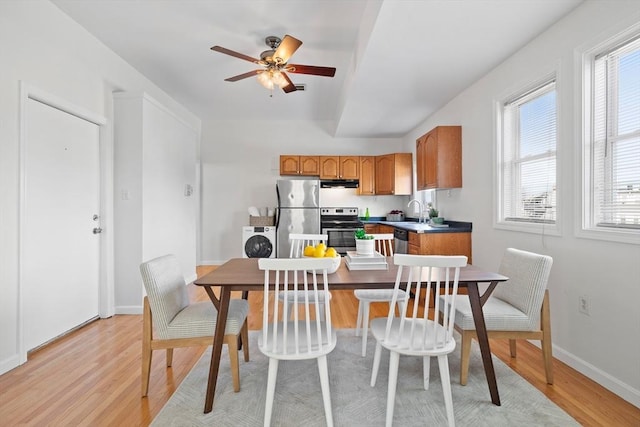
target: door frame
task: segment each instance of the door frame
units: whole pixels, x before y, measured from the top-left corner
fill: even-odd
[[[114,301],[114,295],[113,216],[113,170],[114,148],[112,130],[106,118],[57,96],[44,91],[20,80],[19,133],[19,150],[20,162],[19,178],[20,182],[18,219],[19,223],[18,250],[18,304],[17,333],[19,357],[19,365],[27,362],[27,351],[24,340],[24,309],[23,274],[25,254],[23,241],[26,226],[23,217],[26,208],[25,179],[27,161],[26,156],[26,149],[28,141],[27,128],[28,121],[27,106],[29,100],[34,100],[97,125],[99,129],[100,195],[100,224],[103,231],[100,238],[99,271],[99,318],[105,318],[113,316],[115,312]]]

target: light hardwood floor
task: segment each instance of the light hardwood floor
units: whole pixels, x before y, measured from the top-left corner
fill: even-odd
[[[0,426],[30,426],[146,426],[159,411],[203,353],[204,348],[175,349],[172,368],[166,369],[164,351],[154,352],[148,398],[140,398],[141,341],[142,317],[133,315],[123,315],[94,322],[30,355],[28,363],[0,376]],[[559,361],[554,361],[555,385],[546,385],[540,349],[524,341],[518,344],[518,357],[511,360],[507,341],[493,340],[491,346],[493,353],[506,363],[584,426],[640,426],[640,409],[631,405]],[[357,302],[350,291],[333,291],[332,308],[335,325],[341,328],[354,328],[357,310]],[[206,293],[190,284],[189,292],[193,300],[207,300]],[[385,315],[386,304],[375,304],[371,306],[372,316]],[[260,316],[249,315],[249,329],[260,329]],[[252,307],[259,307],[259,296],[250,295]],[[206,272],[208,268],[200,268],[199,274]],[[242,380],[242,360],[240,370]]]

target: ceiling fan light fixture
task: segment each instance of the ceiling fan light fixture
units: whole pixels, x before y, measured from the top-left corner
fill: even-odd
[[[281,88],[288,85],[288,83],[280,71],[276,70],[266,70],[257,75],[257,79],[260,84],[269,90],[273,90],[274,86],[276,85]]]

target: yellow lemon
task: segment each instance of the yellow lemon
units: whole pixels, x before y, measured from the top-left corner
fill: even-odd
[[[317,249],[315,250],[319,249],[326,250],[327,248],[325,244],[323,243],[318,243],[315,248]]]
[[[315,252],[315,248],[313,246],[309,245],[304,248],[304,253],[303,251],[304,256],[313,257]]]
[[[326,251],[325,253],[325,257],[337,257],[338,255],[336,251],[333,247],[329,247]]]
[[[324,257],[326,252],[324,248],[320,247],[316,247],[314,251],[314,257]]]

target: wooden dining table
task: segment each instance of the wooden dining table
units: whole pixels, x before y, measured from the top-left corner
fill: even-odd
[[[244,295],[251,291],[264,291],[264,272],[258,269],[258,258],[234,258],[226,262],[211,272],[197,279],[193,284],[203,287],[217,310],[217,320],[213,343],[204,410],[206,414],[212,410],[223,344],[224,334],[231,295],[232,291],[242,291]],[[466,288],[469,298],[486,376],[492,402],[496,405],[500,405],[499,393],[486,330],[482,307],[498,283],[508,280],[508,278],[498,273],[487,271],[472,265],[467,265],[460,270],[459,288]],[[335,273],[328,275],[329,286],[331,290],[377,289],[392,288],[395,284],[398,267],[393,263],[393,257],[387,257],[388,270],[349,270],[343,261]],[[489,284],[481,295],[478,284]],[[219,297],[215,295],[213,287],[220,287]]]

